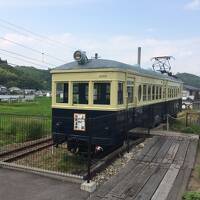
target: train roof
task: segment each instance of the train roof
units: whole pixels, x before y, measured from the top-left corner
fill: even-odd
[[[183,82],[181,80],[172,76],[170,76],[166,74],[162,74],[158,72],[151,70],[144,69],[138,66],[137,64],[135,65],[126,64],[124,63],[112,60],[102,59],[88,59],[88,62],[84,64],[78,64],[78,62],[76,61],[70,62],[55,68],[52,71],[53,74],[55,70],[56,72],[60,70],[62,71],[65,70],[72,70],[91,69],[99,69],[110,68],[124,70],[130,70],[138,74],[143,75],[149,76],[157,78],[175,81],[179,82]]]

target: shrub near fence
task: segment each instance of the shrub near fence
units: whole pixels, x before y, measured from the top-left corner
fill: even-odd
[[[16,115],[12,114],[4,114],[0,113],[0,149],[2,150],[4,146],[15,144],[15,145],[18,144],[38,139],[49,136],[51,136],[51,119],[47,117],[33,116]]]

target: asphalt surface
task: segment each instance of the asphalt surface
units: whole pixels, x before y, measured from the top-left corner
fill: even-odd
[[[86,192],[80,190],[80,184],[75,184],[52,179],[29,173],[6,169],[0,168],[0,200],[82,200],[86,199],[90,195]]]

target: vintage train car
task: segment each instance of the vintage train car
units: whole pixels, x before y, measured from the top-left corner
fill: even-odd
[[[101,146],[101,149],[115,147],[123,144],[126,136],[126,128],[131,129],[135,127],[144,127],[151,128],[165,120],[167,114],[175,116],[181,109],[182,82],[176,78],[149,70],[142,69],[137,65],[130,65],[115,61],[95,58],[93,59],[87,59],[86,55],[80,51],[76,51],[74,54],[75,61],[63,65],[52,70],[52,125],[53,139],[55,144],[67,142],[69,150],[75,151],[84,149],[87,145],[88,135],[92,133],[92,145],[93,151]]]

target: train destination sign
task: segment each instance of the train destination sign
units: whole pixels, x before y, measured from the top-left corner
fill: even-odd
[[[74,113],[74,130],[79,131],[85,131],[86,129],[86,125],[85,121],[86,119],[86,115],[81,113]]]

